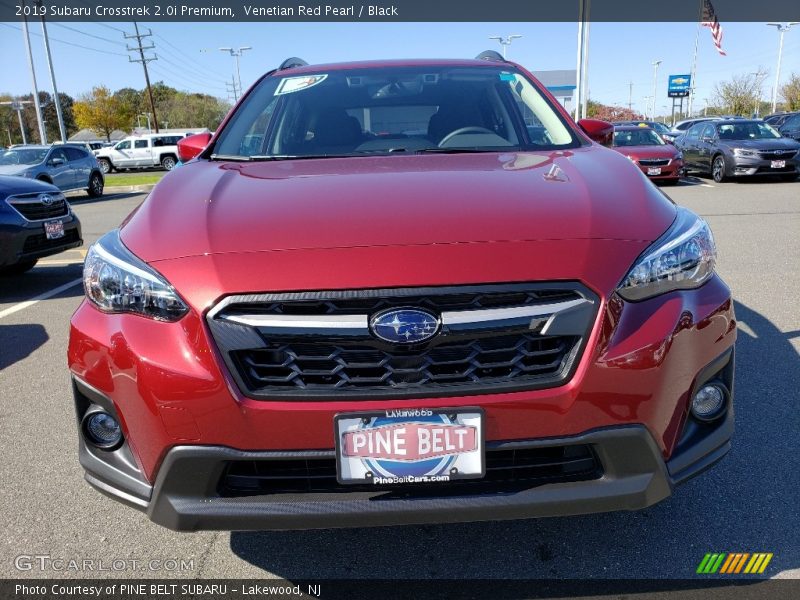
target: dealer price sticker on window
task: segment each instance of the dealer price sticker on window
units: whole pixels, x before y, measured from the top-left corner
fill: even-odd
[[[482,411],[476,408],[453,409],[396,409],[374,412],[336,414],[335,421],[337,468],[337,478],[341,484],[359,484],[392,485],[422,483],[444,483],[457,479],[480,478],[485,475]]]

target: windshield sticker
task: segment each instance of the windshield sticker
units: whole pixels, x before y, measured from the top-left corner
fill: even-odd
[[[294,77],[283,79],[280,83],[274,94],[276,96],[291,93],[309,88],[319,84],[327,78],[328,74],[320,74],[322,75],[317,75]]]
[[[500,80],[503,81],[515,81],[515,75],[512,73],[505,72],[501,72],[499,75]]]

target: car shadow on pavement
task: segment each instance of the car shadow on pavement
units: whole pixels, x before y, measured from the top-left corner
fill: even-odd
[[[652,590],[688,586],[702,588],[719,583],[720,576],[696,576],[696,568],[707,552],[773,552],[774,558],[762,578],[800,567],[800,530],[797,526],[800,473],[797,467],[797,436],[800,431],[800,357],[791,342],[800,332],[783,333],[765,317],[737,301],[735,308],[740,325],[736,361],[736,432],[730,454],[713,469],[677,488],[672,497],[646,510],[560,518],[463,524],[285,532],[232,532],[229,542],[234,554],[262,570],[287,580],[329,579],[481,579],[485,578],[538,579],[624,578],[655,579]],[[738,580],[752,577],[738,574]],[[590,594],[603,593],[599,587]]]
[[[11,365],[27,357],[48,341],[49,337],[44,327],[39,324],[14,324],[12,325],[0,325],[0,372]]]

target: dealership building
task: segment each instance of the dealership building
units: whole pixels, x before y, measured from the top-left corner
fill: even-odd
[[[574,98],[577,85],[577,70],[566,70],[532,71],[533,74],[566,109],[571,114],[574,110]]]

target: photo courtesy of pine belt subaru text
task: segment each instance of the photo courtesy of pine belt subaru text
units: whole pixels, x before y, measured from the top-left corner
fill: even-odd
[[[167,175],[124,223],[89,248],[83,276],[86,297],[72,318],[68,353],[81,459],[87,481],[102,493],[145,512],[152,521],[175,530],[305,529],[510,519],[642,509],[669,497],[677,485],[711,467],[728,452],[733,431],[735,321],[730,291],[715,271],[716,247],[707,222],[671,201],[631,159],[611,149],[613,125],[588,118],[576,124],[530,72],[489,50],[473,60],[413,60],[311,65],[292,57],[256,82],[213,134],[194,135],[177,143],[183,167]]]

